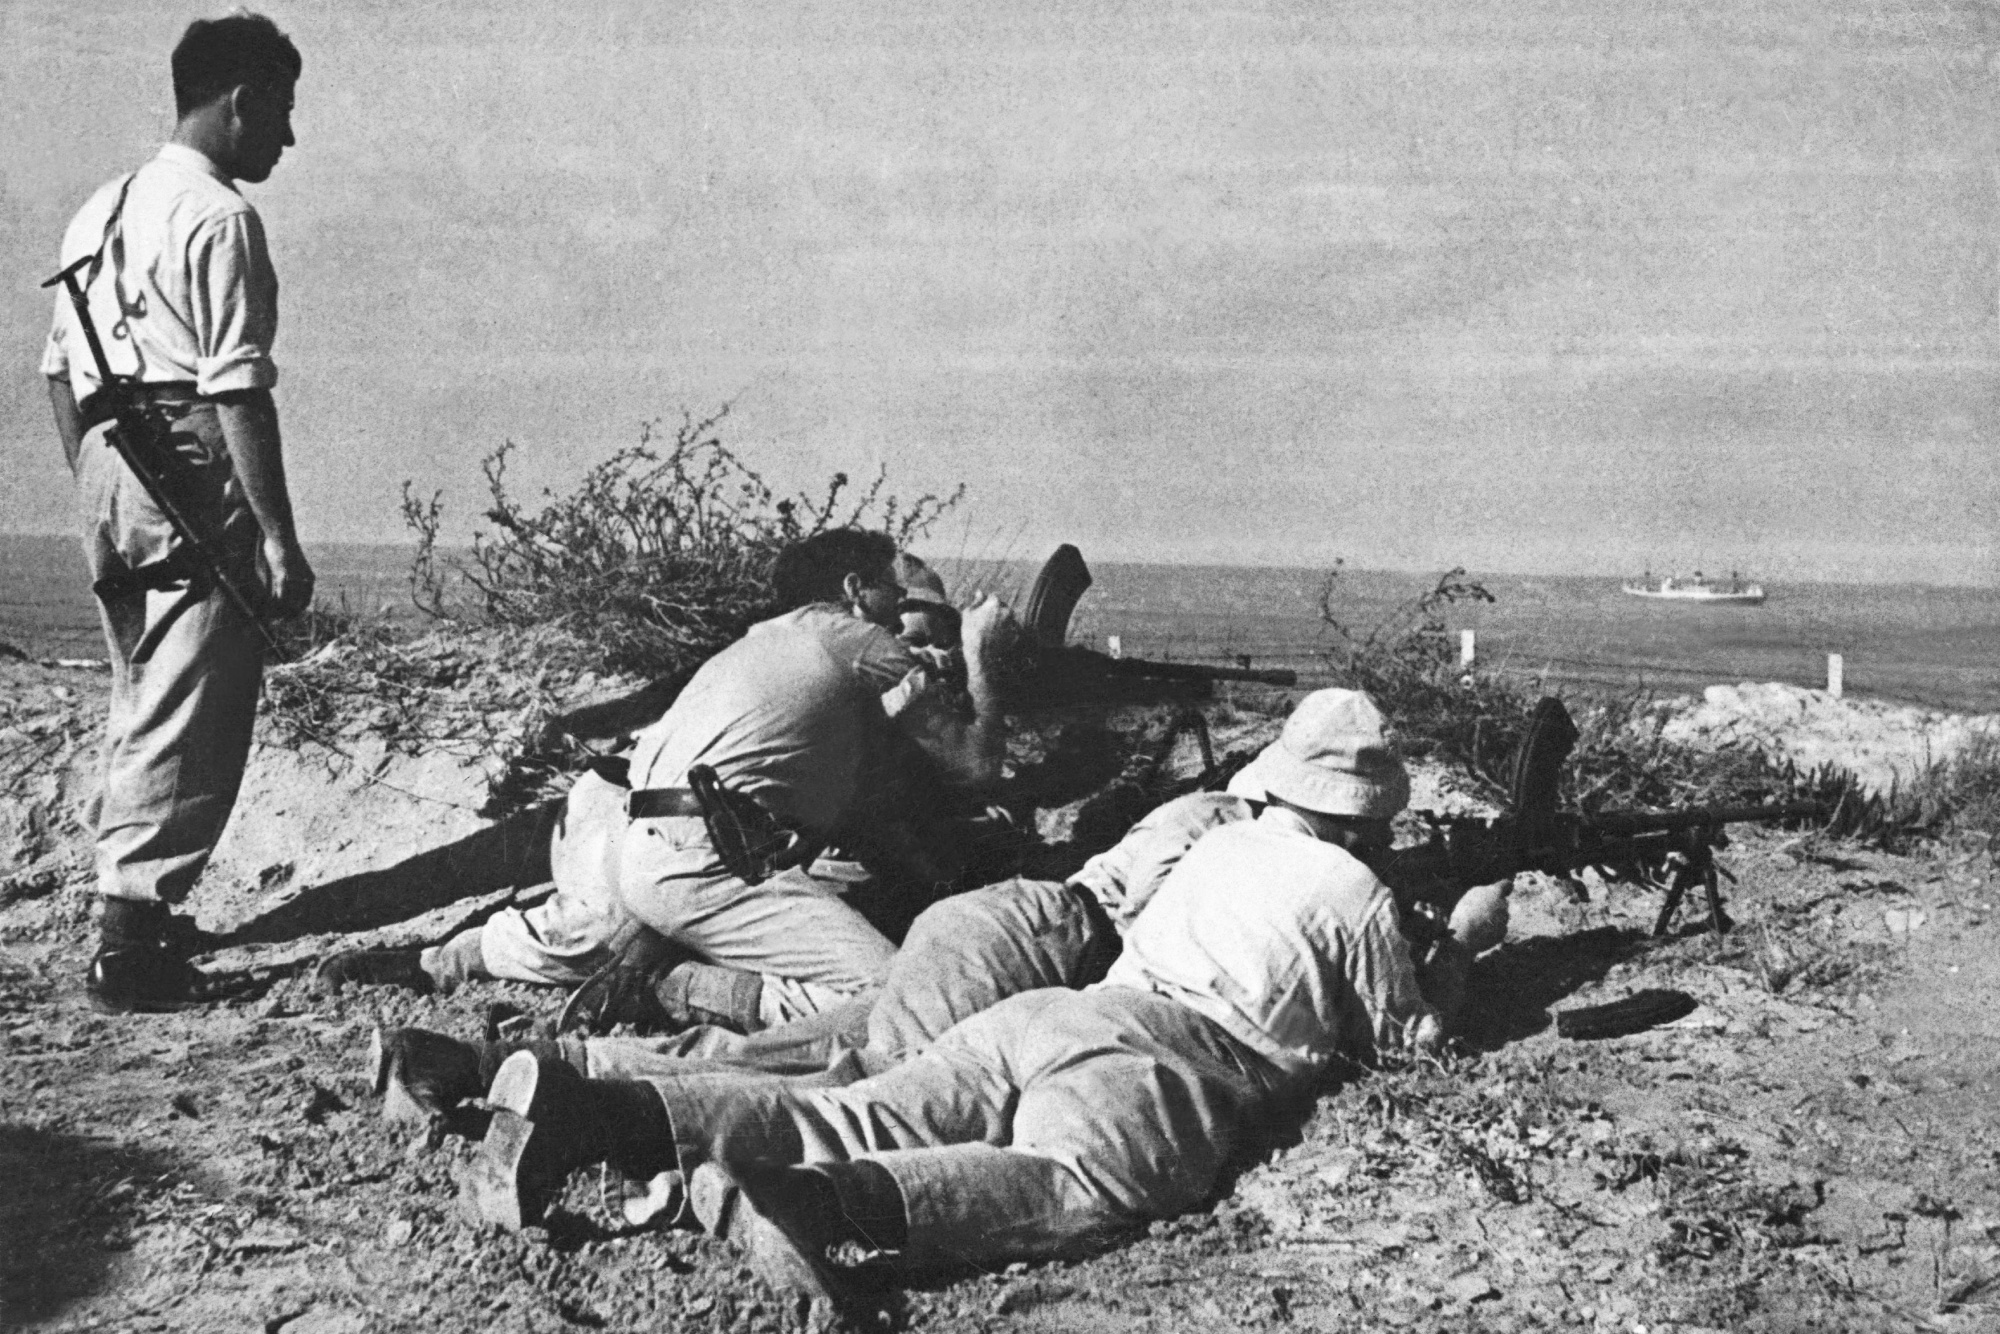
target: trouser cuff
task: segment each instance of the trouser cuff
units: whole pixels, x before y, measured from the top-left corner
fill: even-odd
[[[483,927],[473,927],[461,932],[441,946],[425,948],[419,955],[419,965],[441,991],[450,991],[470,980],[492,976],[485,966],[481,940]]]

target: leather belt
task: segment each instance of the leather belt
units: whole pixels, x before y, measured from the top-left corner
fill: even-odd
[[[663,787],[665,788],[632,789],[627,793],[626,808],[629,819],[646,819],[676,817],[703,817],[704,810],[699,798],[692,790],[685,788]]]
[[[192,402],[199,399],[196,383],[191,381],[127,383],[121,386],[124,392],[148,401],[160,403]],[[79,402],[78,408],[86,431],[112,419],[116,416],[111,405],[113,396],[100,389]]]

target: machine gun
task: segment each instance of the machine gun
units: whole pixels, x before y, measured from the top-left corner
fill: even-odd
[[[1732,925],[1723,905],[1719,881],[1728,874],[1715,860],[1716,850],[1727,846],[1726,826],[1737,823],[1793,822],[1825,818],[1822,806],[1811,802],[1693,807],[1667,811],[1565,812],[1557,810],[1558,778],[1578,735],[1564,705],[1554,698],[1543,698],[1536,707],[1510,779],[1510,810],[1498,818],[1440,818],[1425,812],[1431,831],[1426,842],[1391,852],[1376,869],[1406,909],[1406,918],[1429,919],[1421,934],[1435,934],[1465,890],[1534,870],[1571,882],[1580,871],[1593,868],[1606,878],[1664,889],[1666,897],[1652,929],[1656,936],[1666,931],[1691,888],[1702,887],[1709,912],[1709,925],[1719,936]]]
[[[1205,698],[1216,681],[1240,681],[1284,687],[1297,685],[1296,671],[1186,663],[1167,663],[1111,656],[1066,643],[1069,622],[1080,597],[1095,582],[1076,547],[1064,542],[1046,561],[1031,591],[1022,621],[1034,652],[1032,694],[1045,704],[1109,698],[1173,696]]]

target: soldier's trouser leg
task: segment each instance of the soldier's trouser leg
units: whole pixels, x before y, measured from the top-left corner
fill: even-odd
[[[647,929],[623,908],[618,896],[619,848],[626,829],[625,790],[588,771],[573,783],[551,833],[550,869],[557,891],[547,901],[526,910],[508,909],[494,915],[479,930],[479,953],[484,974],[502,979],[565,986],[576,986],[626,951]],[[426,952],[425,966],[428,972],[444,962]]]
[[[251,742],[262,671],[262,639],[217,587],[200,578],[192,586],[129,589],[98,600],[113,675],[96,846],[98,892],[108,898],[173,904],[185,899],[208,862],[237,798]],[[168,522],[105,439],[102,425],[87,433],[79,454],[78,475],[85,553],[94,581],[117,579],[166,559],[181,546]],[[180,463],[169,480],[175,500],[246,591],[255,589],[257,529],[236,485],[212,404],[177,405],[171,445]]]
[[[890,1172],[907,1208],[912,1268],[1085,1255],[1207,1200],[1268,1106],[1281,1078],[1274,1068],[1197,1013],[1163,997],[1122,987],[1087,991],[1044,990],[1013,997],[955,1027],[928,1050],[876,1076],[842,1087],[809,1087],[775,1076],[707,1075],[657,1080],[683,1163],[746,1157],[801,1163],[870,1159]]]
[[[820,1074],[843,1055],[854,1055],[859,1069],[867,1060],[858,1051],[866,1042],[867,1019],[874,1002],[873,993],[861,993],[823,1010],[746,1036],[708,1024],[662,1038],[605,1038],[589,1040],[586,1071],[592,1079],[641,1080],[701,1072],[733,1070],[793,1075]]]
[[[625,911],[668,940],[714,962],[764,975],[760,1017],[767,1027],[824,1011],[881,984],[896,948],[833,891],[800,869],[784,870],[753,886],[730,873],[714,855],[702,820],[690,816],[632,821],[621,845],[619,897]]]
[[[913,923],[889,971],[868,1024],[868,1050],[891,1058],[923,1049],[957,1023],[1012,995],[1041,988],[1079,988],[1101,979],[1118,950],[1117,938],[1100,916],[1095,921],[1078,894],[1062,883],[1018,878],[941,900],[924,911]]]

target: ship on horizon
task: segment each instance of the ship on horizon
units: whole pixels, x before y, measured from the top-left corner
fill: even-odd
[[[1765,602],[1766,592],[1760,584],[1744,582],[1734,571],[1726,583],[1709,581],[1702,572],[1696,571],[1690,579],[1668,574],[1657,579],[1648,570],[1637,583],[1625,583],[1621,588],[1626,595],[1657,600],[1753,606]]]

